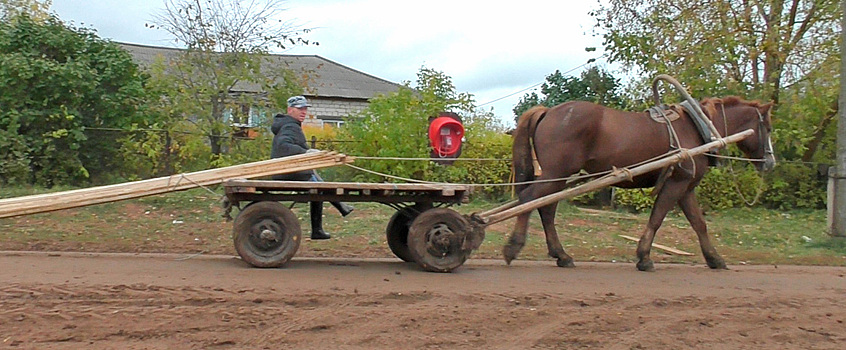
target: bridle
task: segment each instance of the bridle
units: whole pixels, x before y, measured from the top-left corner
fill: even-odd
[[[765,118],[758,108],[755,108],[759,120],[757,133],[759,140],[759,145],[763,145],[763,154],[761,159],[745,159],[747,160],[757,162],[767,162],[768,155],[771,159],[775,159],[771,140],[765,124]],[[725,109],[725,105],[721,100],[720,103],[725,133],[728,133],[727,120]]]
[[[766,128],[764,122],[765,118],[758,108],[755,108],[759,118],[758,130],[759,142],[763,144],[764,150],[764,155],[762,160],[766,160],[767,156],[770,156],[774,158],[774,154],[771,139],[769,136],[769,132]],[[766,131],[766,140],[764,140],[764,134]]]

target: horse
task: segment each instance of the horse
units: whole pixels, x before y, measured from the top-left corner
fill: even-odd
[[[679,118],[671,124],[671,128],[652,119],[647,113],[621,111],[585,101],[570,101],[551,108],[536,106],[522,114],[513,133],[513,161],[520,204],[563,190],[569,186],[566,181],[553,181],[566,178],[583,170],[590,174],[610,171],[653,159],[675,149],[688,149],[705,144],[690,115],[682,108],[675,105]],[[694,190],[708,170],[709,162],[708,155],[697,155],[668,168],[653,171],[613,185],[622,188],[640,188],[655,187],[657,196],[646,226],[643,230],[637,246],[637,269],[641,271],[654,271],[654,263],[649,256],[654,237],[669,210],[678,204],[698,237],[701,251],[710,269],[727,269],[725,262],[715,249],[709,238],[705,221]],[[706,98],[698,103],[721,137],[750,129],[755,133],[736,144],[747,157],[759,160],[755,164],[758,171],[770,171],[776,163],[770,138],[772,102],[748,101],[736,96],[721,98]],[[545,235],[549,257],[556,258],[558,267],[575,267],[573,258],[565,252],[559,240],[554,221],[557,203],[538,208]],[[508,265],[525,245],[530,212],[518,215],[513,231],[503,249],[503,256]],[[542,174],[535,180],[533,150]]]

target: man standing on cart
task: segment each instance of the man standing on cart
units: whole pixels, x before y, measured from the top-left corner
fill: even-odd
[[[302,123],[305,119],[310,105],[304,96],[295,96],[287,99],[287,114],[276,114],[271,129],[274,135],[271,153],[271,158],[278,158],[310,152],[305,136],[302,129]],[[323,202],[315,201],[310,202],[311,239],[316,240],[328,239],[332,236],[323,230],[322,223]],[[313,169],[294,173],[274,175],[273,180],[304,181],[312,181],[316,182],[323,181]],[[330,202],[344,217],[354,210],[351,206],[341,202]]]

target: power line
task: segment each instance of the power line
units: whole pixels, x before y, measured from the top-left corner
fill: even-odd
[[[528,87],[515,92],[495,99],[478,105],[479,107],[490,104],[529,90],[541,85],[545,82],[543,81],[540,82]],[[568,74],[572,72],[596,61],[598,58],[591,58],[586,62],[582,64],[561,74]]]

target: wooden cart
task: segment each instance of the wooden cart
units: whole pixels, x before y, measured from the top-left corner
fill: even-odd
[[[236,207],[241,209],[234,221],[234,238],[236,250],[243,260],[256,267],[280,267],[292,258],[299,247],[302,237],[299,220],[291,210],[280,202],[337,201],[348,202],[378,202],[395,208],[397,212],[387,221],[386,236],[390,250],[403,261],[416,262],[427,270],[447,272],[464,263],[470,253],[459,248],[463,244],[466,227],[456,227],[456,223],[464,223],[463,216],[445,206],[461,203],[466,198],[468,186],[445,184],[408,184],[276,181],[260,181],[236,179],[223,182],[229,208]],[[420,223],[413,229],[422,233],[409,234],[415,221]]]

